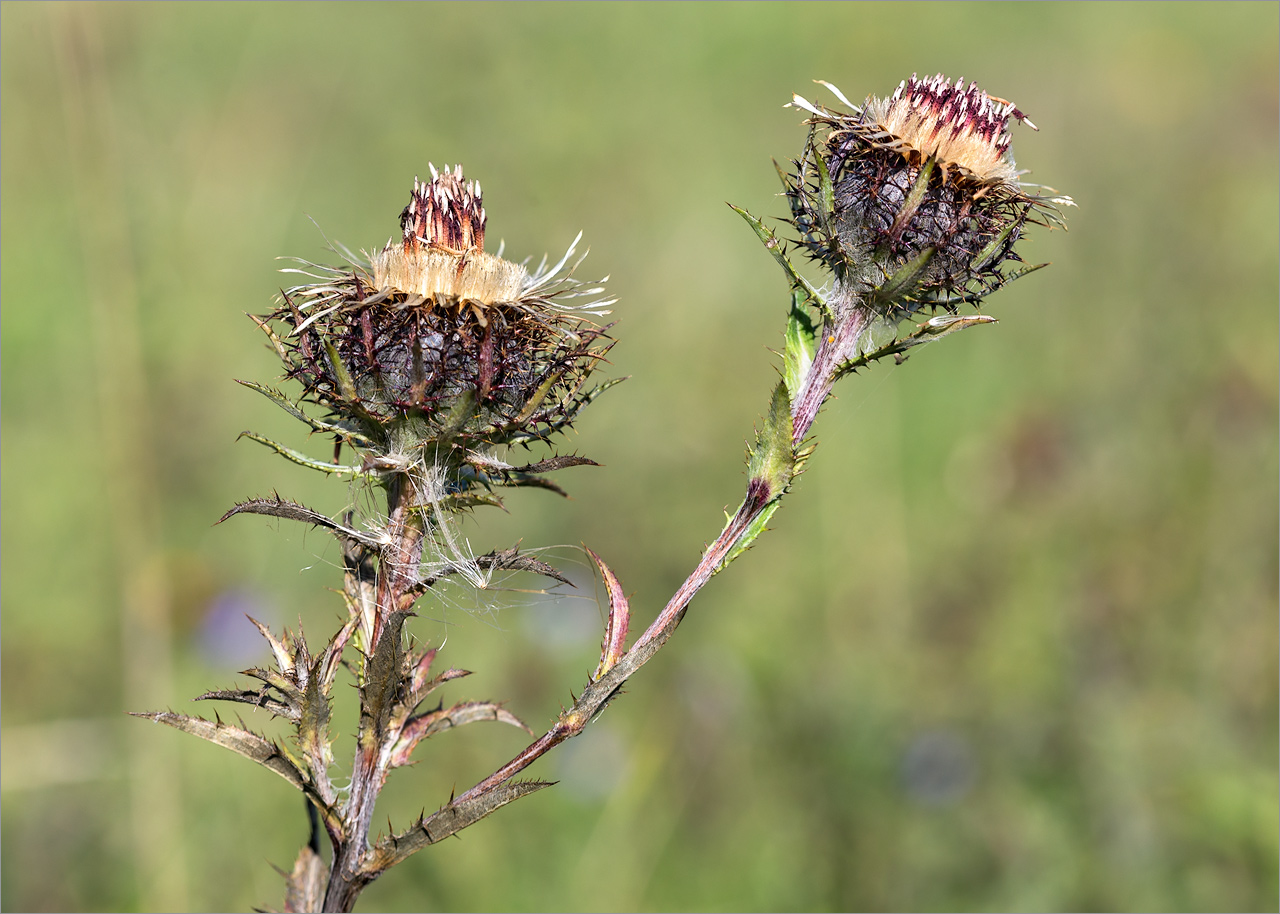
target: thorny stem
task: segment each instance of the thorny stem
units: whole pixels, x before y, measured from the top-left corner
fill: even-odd
[[[626,680],[650,659],[674,633],[695,595],[701,590],[772,499],[760,495],[749,482],[746,498],[730,523],[708,547],[699,562],[656,619],[622,658],[601,679],[591,682],[569,710],[563,711],[551,729],[502,767],[453,800],[446,809],[455,808],[477,800],[510,780],[555,746],[581,732],[618,692]],[[799,448],[831,390],[839,367],[852,356],[872,317],[849,287],[836,287],[835,313],[845,315],[835,326],[826,325],[814,359],[792,405],[793,446]],[[432,832],[434,841],[445,836]]]
[[[854,357],[859,341],[869,326],[872,315],[850,286],[837,284],[829,303],[836,314],[845,316],[834,327],[824,326],[821,341],[815,353],[813,362],[792,405],[793,443],[798,447],[804,439],[834,384],[839,366]]]
[[[361,688],[361,725],[353,767],[349,797],[343,815],[343,840],[336,845],[323,905],[323,911],[350,911],[363,887],[377,875],[364,872],[362,865],[377,797],[385,781],[392,741],[383,739],[381,715],[369,715],[370,706],[382,707],[390,696],[371,699],[368,690],[385,688],[388,681],[399,682],[398,670],[391,681],[386,676],[367,677]],[[383,549],[378,566],[377,607],[366,662],[385,649],[379,644],[383,638],[401,639],[400,625],[388,625],[394,614],[406,612],[411,601],[423,548],[422,518],[418,510],[416,488],[408,474],[398,474],[388,484],[389,522],[387,526],[390,542]],[[398,664],[399,650],[392,650],[391,654]]]
[[[385,623],[393,612],[404,612],[410,607],[400,605],[402,600],[416,583],[423,547],[422,538],[423,534],[421,514],[417,511],[416,489],[408,474],[398,474],[388,485],[388,499],[390,514],[387,529],[391,544],[383,550],[379,563],[377,598],[377,611],[368,650],[372,651],[380,640]]]
[[[848,359],[868,326],[870,315],[852,299],[843,303],[849,315],[835,327],[826,326],[812,363],[792,404],[793,448],[800,446],[832,388],[838,366]],[[656,639],[659,647],[668,638],[678,624],[694,595],[704,586],[755,519],[768,505],[769,499],[754,498],[750,483],[747,496],[734,519],[705,552],[702,560],[631,650],[636,650]],[[838,302],[836,313],[841,313]],[[836,295],[842,294],[839,286]]]

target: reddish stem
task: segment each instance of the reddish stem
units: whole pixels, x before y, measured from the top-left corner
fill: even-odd
[[[368,837],[377,798],[385,781],[387,760],[390,748],[375,721],[365,721],[364,714],[352,771],[350,795],[343,811],[345,840],[336,845],[323,907],[324,911],[350,911],[361,890],[373,877],[363,871],[361,865],[368,846]],[[393,613],[407,609],[403,605],[416,582],[423,546],[422,522],[417,510],[416,491],[410,478],[403,474],[389,484],[388,502],[390,510],[388,528],[391,544],[384,548],[379,558],[376,600],[377,609],[370,644],[365,648],[373,655]],[[362,706],[367,701],[362,686]],[[398,637],[393,628],[387,635]]]
[[[508,781],[558,744],[578,734],[614,695],[619,687],[658,651],[679,625],[693,597],[705,586],[748,529],[772,501],[771,493],[761,491],[752,479],[745,499],[732,520],[708,547],[699,562],[656,619],[608,673],[589,685],[570,710],[563,712],[553,727],[509,762],[452,801],[456,804],[471,801]],[[869,323],[871,315],[851,299],[844,303],[845,318],[834,327],[826,326],[812,363],[792,404],[793,445],[800,446],[830,392],[840,365],[850,359]]]

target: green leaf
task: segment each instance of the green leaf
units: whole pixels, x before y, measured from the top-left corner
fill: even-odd
[[[360,402],[354,381],[347,367],[341,358],[336,348],[327,337],[324,341],[324,348],[329,360],[340,395],[349,402],[354,403]]]
[[[577,397],[563,409],[562,414],[546,422],[545,431],[518,432],[509,438],[503,438],[504,443],[511,445],[523,445],[539,441],[549,440],[554,433],[571,424],[581,410],[610,388],[626,380],[627,376],[610,380],[594,387]],[[517,429],[532,416],[521,420],[520,418],[502,427],[490,427],[483,433],[499,438],[504,429]]]
[[[282,409],[314,430],[335,435],[351,446],[368,449],[375,447],[375,443],[363,434],[346,426],[313,418],[289,400],[282,391],[256,382],[236,379],[238,383],[262,394]]]
[[[448,415],[445,419],[438,438],[442,442],[448,442],[464,430],[467,425],[479,413],[479,402],[474,390],[466,390],[456,397],[454,404]]]
[[[798,289],[803,291],[806,304],[811,304],[825,315],[830,317],[825,298],[797,271],[786,255],[784,246],[773,231],[764,225],[762,221],[751,215],[745,210],[729,203],[731,208],[745,220],[787,275],[793,289],[793,301],[796,297],[794,290]]]
[[[912,295],[917,289],[924,273],[936,250],[934,247],[927,247],[905,264],[890,278],[872,292],[872,301],[879,306],[895,303]]]
[[[270,325],[269,320],[265,320],[254,315],[246,313],[249,318],[266,334],[276,353],[283,363],[290,368],[295,367],[295,362],[283,342]]]
[[[1002,280],[1002,285],[1009,283],[1051,265],[1047,262],[1033,265],[1028,265],[1011,270],[1005,273]]]
[[[921,324],[908,336],[899,338],[837,366],[834,377],[838,379],[872,362],[891,355],[896,357],[899,362],[905,358],[904,354],[911,348],[935,341],[956,332],[976,326],[995,323],[995,318],[981,314],[968,316],[952,315],[938,315]]]
[[[714,569],[713,573],[717,573],[725,568],[734,560],[749,549],[757,537],[767,529],[767,524],[772,515],[780,505],[780,500],[774,500],[750,523],[719,565]]]
[[[783,375],[789,397],[793,402],[808,374],[814,356],[816,333],[813,320],[804,306],[803,290],[793,289],[793,299],[785,334],[784,366]]]
[[[1011,234],[1014,228],[1018,226],[1018,222],[1012,222],[994,236],[990,242],[979,252],[970,265],[970,269],[973,273],[977,273],[987,268],[1003,248]]]
[[[823,230],[828,238],[834,238],[836,232],[832,221],[835,213],[834,190],[833,181],[826,164],[826,158],[816,144],[811,141],[811,146],[819,180],[818,192],[819,198],[819,208],[823,221]]]
[[[768,486],[768,500],[774,500],[782,494],[790,482],[794,471],[795,455],[793,440],[793,426],[786,382],[782,381],[776,386],[773,393],[769,414],[760,430],[748,464],[748,476],[751,481],[761,480]]]
[[[239,437],[246,438],[256,441],[270,448],[291,461],[312,469],[335,475],[350,474],[354,477],[374,479],[376,474],[368,472],[359,467],[328,463],[315,460],[300,452],[254,433],[245,430]]]
[[[936,160],[934,156],[930,156],[921,168],[888,232],[889,237],[899,237],[916,213],[924,199],[928,189],[929,181],[936,167]]]

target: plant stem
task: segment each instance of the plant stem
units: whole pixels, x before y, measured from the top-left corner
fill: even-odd
[[[501,768],[453,800],[446,809],[452,809],[479,800],[515,776],[558,744],[578,734],[607,704],[630,676],[648,661],[674,633],[694,597],[721,566],[745,532],[770,503],[770,499],[753,498],[750,486],[746,498],[729,524],[707,548],[699,562],[655,620],[621,659],[603,677],[589,684],[582,694],[546,733]],[[838,286],[835,295],[843,297],[835,312],[845,316],[835,327],[826,326],[807,375],[792,405],[793,445],[799,448],[831,390],[839,366],[850,358],[870,322],[870,312],[863,308],[850,288]],[[442,832],[433,832],[433,841],[445,836]]]
[[[833,290],[829,304],[839,319],[833,328],[829,323],[822,328],[822,337],[809,370],[792,404],[793,442],[797,447],[803,441],[835,382],[839,366],[853,357],[861,338],[868,328],[872,316],[850,284],[838,282]]]
[[[378,564],[377,609],[368,656],[364,660],[366,674],[361,689],[361,722],[348,799],[343,809],[344,839],[335,846],[323,907],[323,911],[351,911],[361,890],[378,874],[370,874],[362,867],[377,798],[385,782],[388,760],[394,740],[386,738],[386,714],[390,701],[402,685],[400,627],[392,617],[402,619],[411,601],[423,550],[423,524],[414,483],[409,474],[399,474],[388,483],[389,522],[387,526],[390,542],[382,550]]]
[[[386,759],[378,757],[376,744],[365,745],[362,734],[346,816],[347,840],[336,850],[324,911],[350,911],[361,889],[380,874],[421,847],[451,836],[508,801],[506,784],[557,745],[579,734],[603,709],[624,685],[669,639],[685,615],[693,598],[719,569],[757,519],[782,493],[770,491],[757,480],[750,480],[744,501],[719,536],[707,547],[697,565],[650,626],[610,670],[592,682],[546,732],[500,768],[454,799],[405,835],[383,841],[366,853],[373,805],[385,774]],[[849,285],[837,285],[831,300],[837,319],[825,326],[813,360],[791,406],[792,448],[799,449],[831,390],[840,366],[851,358],[872,317]],[[390,611],[405,612],[398,599],[406,595],[421,555],[421,530],[413,530],[406,518],[419,518],[418,513],[400,513],[405,503],[401,498],[391,512],[392,545],[385,549],[379,573],[377,631],[382,632]],[[399,639],[398,626],[385,632]]]

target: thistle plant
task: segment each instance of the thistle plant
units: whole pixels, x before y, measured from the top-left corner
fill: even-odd
[[[1021,181],[1010,151],[1010,121],[1033,126],[1013,104],[941,76],[904,81],[891,96],[854,105],[830,85],[843,110],[794,97],[790,104],[806,113],[809,135],[801,155],[779,173],[790,208],[788,240],[735,206],[785,272],[790,291],[780,378],[750,450],[744,499],[680,587],[640,635],[630,640],[631,610],[623,588],[604,560],[588,549],[610,599],[599,662],[569,707],[522,751],[470,788],[389,835],[370,836],[375,803],[390,771],[410,763],[425,738],[465,723],[493,719],[534,732],[494,700],[427,707],[434,690],[466,672],[435,667],[439,647],[414,642],[408,631],[415,605],[448,579],[482,586],[497,572],[523,571],[568,583],[556,568],[516,547],[476,557],[459,545],[458,520],[478,507],[500,504],[503,487],[534,486],[564,494],[547,474],[593,461],[554,451],[555,441],[615,381],[591,382],[612,344],[604,284],[578,281],[574,246],[556,263],[531,269],[484,250],[486,218],[479,183],[466,181],[460,165],[418,182],[400,218],[401,234],[371,256],[341,249],[342,267],[305,263],[295,271],[307,281],[283,291],[275,311],[255,319],[301,394],[294,397],[266,384],[243,382],[334,443],[332,460],[318,460],[257,434],[244,433],[293,462],[381,490],[379,509],[335,518],[280,497],[250,499],[224,515],[258,514],[300,521],[334,534],[343,556],[343,623],[315,650],[300,631],[276,633],[255,622],[270,645],[273,665],[243,671],[261,686],[208,691],[198,699],[240,702],[290,721],[294,737],[285,745],[245,728],[168,711],[140,714],[233,750],[274,771],[303,793],[313,813],[313,835],[286,879],[286,911],[350,911],[362,889],[396,863],[549,783],[519,778],[526,768],[560,743],[579,734],[674,633],[695,594],[759,537],[815,449],[808,432],[837,380],[886,357],[901,363],[913,348],[994,320],[976,310],[987,294],[1043,266],[1023,263],[1015,249],[1029,225],[1057,225],[1070,199]],[[332,689],[343,668],[354,678],[360,700],[347,786],[335,785]],[[827,274],[824,283],[807,280],[791,259],[798,249]],[[510,455],[542,444],[554,449],[537,461],[515,464]],[[329,859],[322,857],[317,821],[329,837]]]

